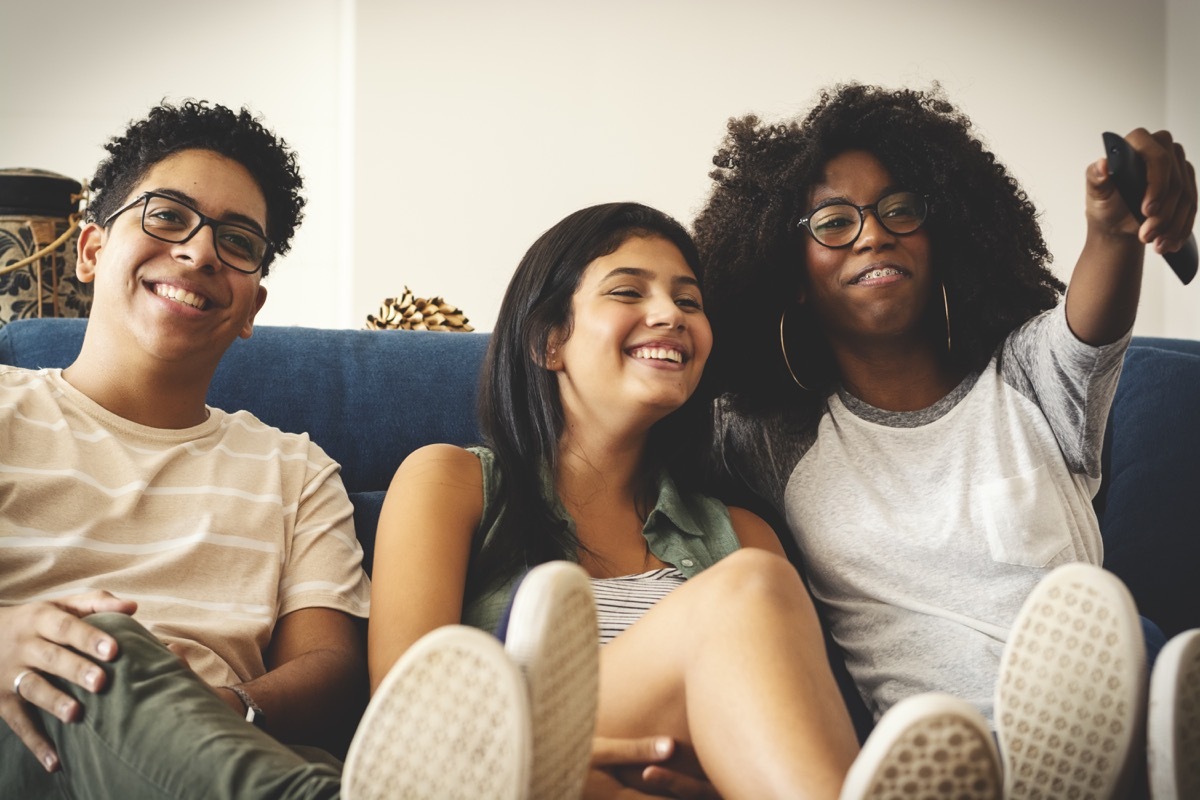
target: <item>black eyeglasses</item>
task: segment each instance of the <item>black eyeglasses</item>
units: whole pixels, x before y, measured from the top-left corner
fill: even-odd
[[[925,196],[909,191],[888,193],[873,204],[861,206],[840,202],[820,206],[798,221],[798,226],[807,230],[819,244],[831,248],[839,248],[851,246],[860,235],[865,223],[865,212],[871,211],[885,229],[894,234],[901,235],[911,234],[921,227],[928,214],[929,205]]]
[[[242,273],[252,274],[258,271],[274,251],[272,243],[259,233],[241,224],[217,220],[207,216],[180,200],[157,192],[145,192],[107,217],[101,226],[107,228],[117,216],[144,202],[141,218],[141,225],[144,232],[153,238],[170,243],[183,243],[188,241],[205,225],[211,226],[217,256],[222,263]]]

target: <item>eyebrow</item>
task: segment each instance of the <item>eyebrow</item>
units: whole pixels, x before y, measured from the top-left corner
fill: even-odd
[[[842,195],[836,195],[819,200],[814,200],[815,204],[812,210],[816,210],[831,205],[841,204],[858,205]],[[887,185],[876,195],[875,202],[890,194],[908,190],[898,185]],[[821,187],[815,187],[812,193],[815,197],[820,191]]]
[[[614,277],[623,276],[630,276],[650,280],[655,276],[655,272],[643,268],[629,267],[616,267],[604,276],[604,280]],[[672,285],[687,285],[699,287],[699,282],[695,277],[683,275],[678,275],[671,279]]]
[[[239,224],[257,232],[265,237],[265,232],[260,224],[253,218],[237,212],[228,212],[217,219],[222,222],[229,222]],[[155,193],[164,195],[174,198],[190,205],[198,210],[199,202],[185,192],[166,187],[149,190]]]

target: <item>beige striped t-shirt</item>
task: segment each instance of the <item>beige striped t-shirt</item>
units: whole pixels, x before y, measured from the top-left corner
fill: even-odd
[[[69,385],[57,369],[30,370],[0,365],[0,606],[51,600],[92,590],[104,590],[139,603],[134,618],[165,642],[181,644],[191,667],[212,686],[247,681],[265,673],[263,656],[277,619],[297,609],[323,606],[365,618],[369,608],[369,581],[362,569],[362,551],[355,536],[352,508],[339,475],[339,466],[305,435],[282,433],[246,412],[228,413],[211,407],[207,421],[189,429],[167,430],[137,425],[109,412]]]

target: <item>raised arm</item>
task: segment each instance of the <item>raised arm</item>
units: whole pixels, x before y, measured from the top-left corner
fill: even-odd
[[[377,531],[373,573],[372,604],[368,638],[368,665],[372,692],[404,651],[423,635],[439,626],[460,623],[471,542],[482,516],[483,500],[482,470],[478,459],[472,453],[452,445],[431,445],[413,452],[398,469],[387,492]]]
[[[1138,226],[1107,174],[1105,158],[1088,166],[1086,199],[1087,233],[1085,244],[1071,278],[1066,303],[1067,321],[1074,335],[1090,345],[1103,345],[1117,340],[1131,328],[1135,319],[1141,286],[1144,245],[1152,244],[1158,253],[1179,250],[1193,229],[1197,205],[1195,171],[1181,148],[1166,130],[1152,134],[1140,127],[1125,138],[1144,160],[1146,166],[1147,188],[1141,209],[1147,220]]]

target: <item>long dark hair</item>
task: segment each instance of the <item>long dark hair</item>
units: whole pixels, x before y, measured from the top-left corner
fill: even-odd
[[[554,514],[543,493],[544,477],[556,475],[558,444],[565,424],[555,375],[542,364],[553,334],[570,335],[572,298],[589,263],[613,252],[631,237],[662,237],[676,246],[699,281],[703,276],[696,248],[686,230],[670,216],[641,204],[625,202],[593,206],[574,212],[542,234],[526,252],[507,288],[490,341],[481,376],[479,410],[484,443],[493,451],[501,480],[497,490],[505,508],[498,520],[483,519],[483,527],[498,524],[484,547],[473,552],[468,571],[468,600],[527,568],[552,559],[575,558],[580,542]],[[699,445],[705,437],[696,433],[704,421],[706,406],[697,392],[685,406],[652,426],[646,450],[648,472],[665,467],[678,482],[689,485],[698,479]]]
[[[1036,210],[1015,179],[973,133],[971,120],[950,103],[936,84],[929,91],[895,90],[849,83],[823,93],[815,107],[801,120],[769,125],[752,116],[730,120],[726,139],[714,159],[714,191],[695,223],[696,242],[709,269],[704,287],[715,344],[708,375],[742,412],[755,414],[787,408],[815,414],[838,376],[820,324],[795,299],[805,279],[805,232],[796,227],[812,187],[832,158],[851,149],[873,153],[899,184],[930,197],[929,233],[934,271],[947,293],[953,340],[949,361],[960,369],[981,370],[1008,333],[1039,312],[1054,306],[1065,287],[1048,268],[1051,258],[1038,226]],[[780,353],[780,316],[786,308],[789,361],[812,392],[803,392],[794,384]],[[931,300],[932,335],[945,336],[940,289]]]

